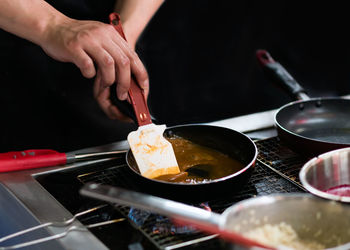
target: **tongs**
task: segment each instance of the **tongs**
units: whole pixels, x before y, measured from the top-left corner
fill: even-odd
[[[127,150],[123,150],[102,152],[84,153],[80,154],[66,153],[62,153],[54,150],[48,149],[31,149],[33,150],[15,151],[4,153],[0,153],[0,172],[7,172],[21,170],[32,169],[36,168],[54,166],[68,164],[80,161],[95,160],[95,159],[115,157],[122,154],[127,152]]]
[[[140,87],[135,81],[135,77],[131,76],[130,88],[128,92],[130,101],[135,114],[137,123],[139,127],[136,131],[131,132],[128,136],[128,141],[132,152],[142,176],[149,178],[155,178],[161,175],[170,174],[178,174],[180,171],[171,143],[164,138],[163,135],[166,125],[157,125],[153,124],[149,110],[147,105],[147,101],[142,89]],[[120,16],[116,13],[111,13],[109,17],[111,25],[117,30],[122,37],[126,40],[122,27]]]
[[[74,225],[73,224],[79,217],[103,208],[109,205],[107,204],[103,204],[98,206],[97,206],[87,210],[77,213],[71,218],[67,220],[60,222],[49,222],[36,226],[28,228],[6,236],[0,238],[0,250],[16,249],[26,247],[56,239],[64,238],[69,232],[74,231],[80,231],[84,232],[89,230],[86,229],[98,227],[115,223],[120,222],[125,220],[125,218],[120,218],[96,223],[82,226]],[[59,227],[66,228],[60,233],[59,233],[45,237],[32,240],[24,242],[9,246],[1,246],[2,243],[13,238],[18,237],[43,228],[47,228],[50,227]]]

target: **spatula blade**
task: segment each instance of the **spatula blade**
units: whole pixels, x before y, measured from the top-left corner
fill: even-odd
[[[148,124],[150,125],[141,126],[135,131],[131,132],[128,136],[128,141],[133,154],[139,169],[142,176],[152,179],[162,175],[171,174],[176,174],[180,173],[180,171],[175,155],[173,148],[170,142],[165,139],[163,135],[166,126],[162,125]]]

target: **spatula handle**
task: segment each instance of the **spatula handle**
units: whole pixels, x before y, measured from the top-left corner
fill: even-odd
[[[67,159],[66,154],[58,152],[53,150],[45,149],[32,149],[34,150],[15,151],[4,153],[0,153],[0,172],[5,172],[22,170],[53,166],[66,164]]]
[[[130,88],[128,92],[134,112],[135,113],[137,122],[139,126],[148,125],[146,124],[151,124],[152,122],[149,110],[147,105],[147,101],[145,97],[144,92],[136,82],[135,78],[132,74],[131,77]],[[110,23],[118,32],[122,37],[126,40],[125,34],[124,34],[121,22],[120,17],[117,13],[111,13],[109,16]]]

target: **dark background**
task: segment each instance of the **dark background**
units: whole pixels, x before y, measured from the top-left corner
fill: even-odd
[[[291,1],[261,1],[167,0],[151,21],[142,35],[137,45],[137,51],[144,62],[150,76],[151,92],[149,98],[149,106],[158,123],[170,125],[199,122],[207,122],[277,108],[293,99],[267,81],[257,63],[254,52],[258,49],[265,49],[291,73],[306,89],[310,96],[334,96],[350,94],[349,41],[347,34],[349,22],[346,6],[325,4],[318,2],[314,5],[297,4]],[[0,150],[5,151],[33,148],[50,148],[65,151],[103,144],[124,139],[130,131],[136,129],[135,125],[109,120],[99,109],[92,95],[92,80],[84,79],[77,68],[72,64],[57,62],[47,56],[39,47],[5,32],[0,31],[0,53],[1,57],[0,84],[1,129]],[[75,0],[48,1],[62,12],[74,18],[99,20],[107,22],[108,14],[113,10],[113,1]]]
[[[140,47],[151,78],[152,88],[150,103],[154,113],[161,121],[169,124],[210,121],[275,108],[291,101],[290,97],[269,83],[264,77],[254,55],[257,49],[265,49],[291,73],[306,89],[311,97],[349,94],[349,39],[346,35],[349,19],[344,7],[327,3],[307,6],[290,1],[183,1],[168,1],[153,19],[141,40]]]

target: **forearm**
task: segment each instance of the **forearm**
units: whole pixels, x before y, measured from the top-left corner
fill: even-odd
[[[5,30],[18,36],[31,41],[37,44],[41,45],[44,41],[45,32],[48,28],[50,26],[63,20],[68,18],[54,8],[46,2],[42,0],[0,0],[0,28]]]
[[[129,43],[134,47],[138,38],[146,26],[149,21],[165,0],[118,0],[115,10],[116,12],[120,13],[122,20],[125,34]]]

